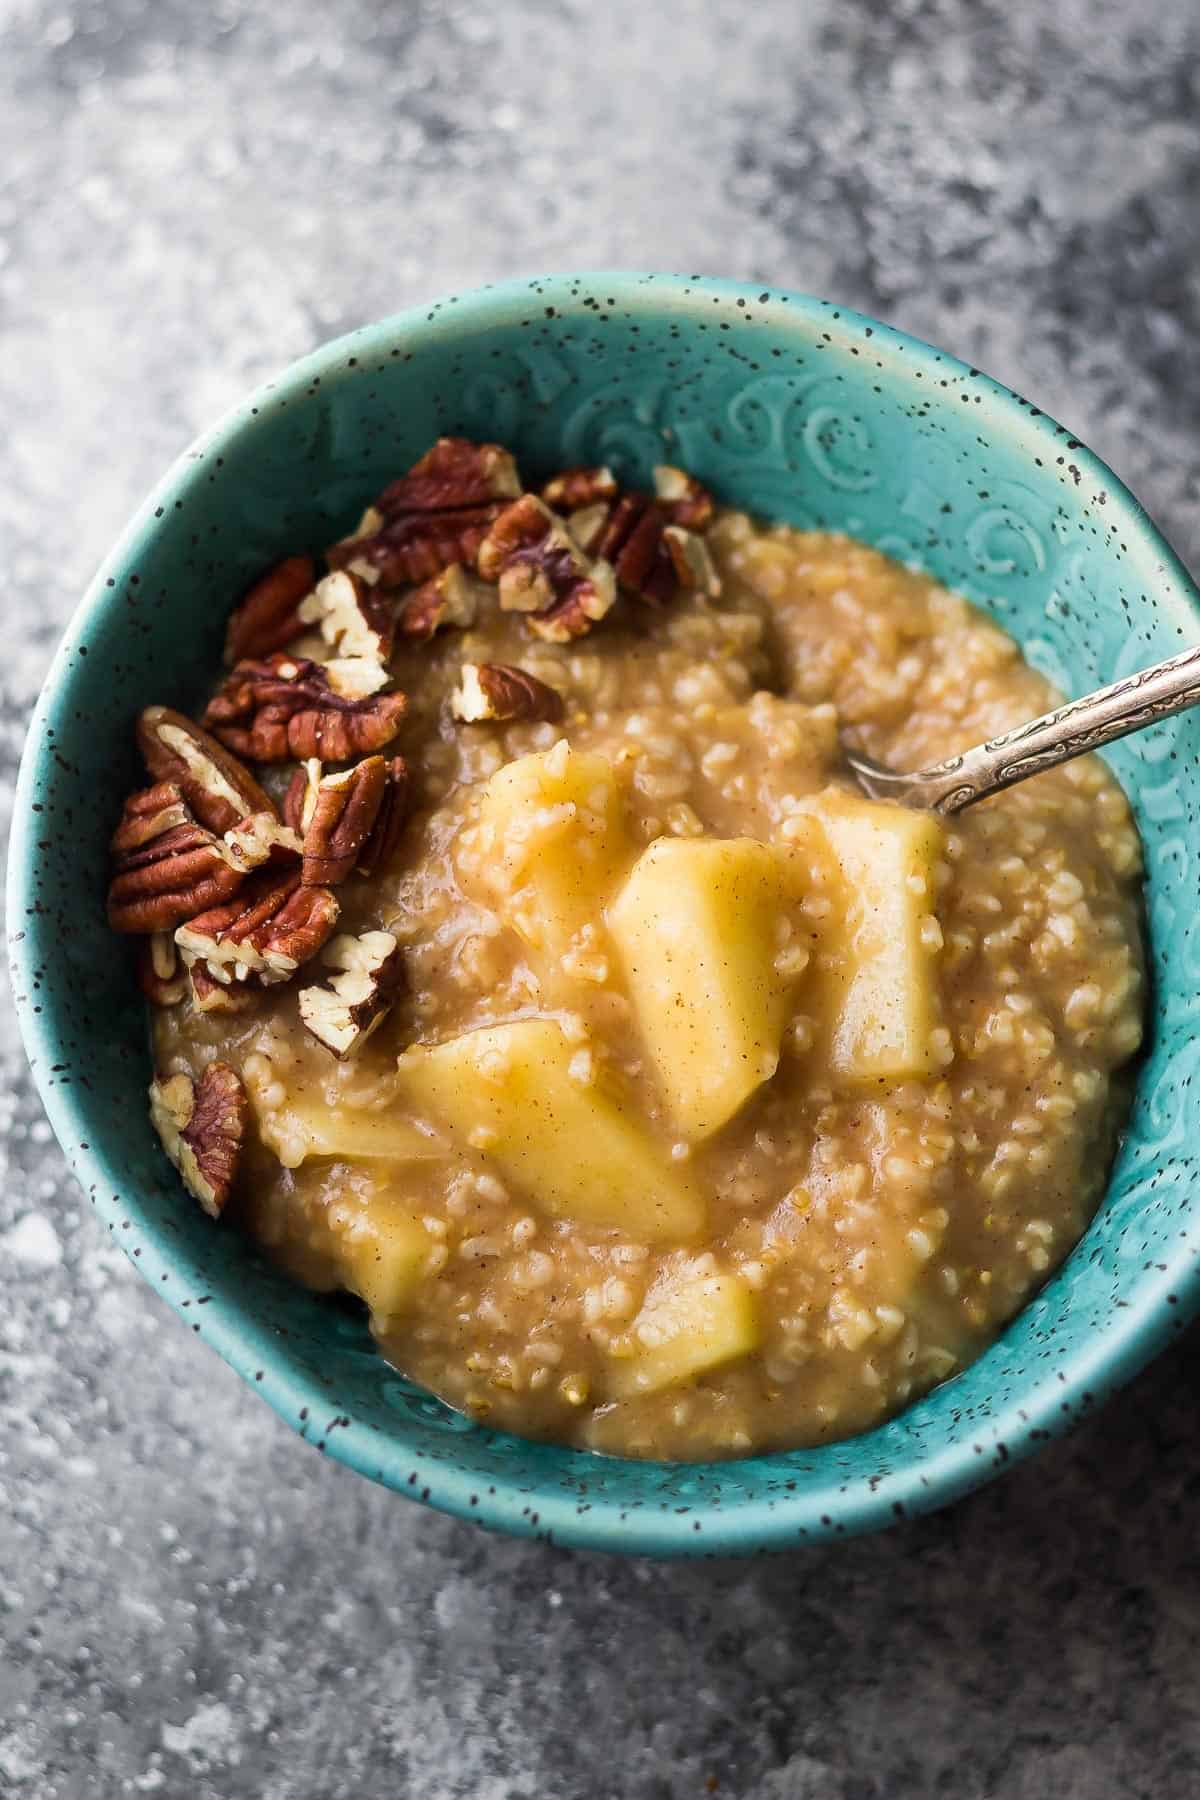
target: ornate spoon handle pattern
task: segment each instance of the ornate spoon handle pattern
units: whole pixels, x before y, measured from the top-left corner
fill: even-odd
[[[1074,701],[928,769],[913,773],[892,772],[857,752],[847,751],[847,761],[868,797],[889,799],[951,815],[1021,780],[1089,752],[1200,703],[1200,645]]]

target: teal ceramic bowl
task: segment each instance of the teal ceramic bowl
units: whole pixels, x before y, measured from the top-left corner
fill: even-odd
[[[385,1365],[357,1317],[285,1281],[239,1236],[216,1228],[183,1193],[146,1123],[147,1047],[141,1004],[105,926],[106,842],[136,772],[130,723],[142,703],[194,704],[216,669],[229,598],[279,553],[340,535],[368,497],[442,432],[502,439],[533,474],[569,462],[607,462],[637,480],[659,459],[686,464],[728,501],[800,526],[840,529],[920,566],[985,606],[1059,686],[1076,695],[1200,639],[1197,589],[1126,489],[1066,431],[990,379],[932,348],[823,301],[693,278],[604,274],[534,280],[454,296],[361,330],[310,355],[238,408],[176,464],[133,521],[89,590],[56,658],[30,730],[19,783],[8,902],[14,979],[28,1051],[52,1126],[103,1220],[147,1280],[303,1437],[396,1493],[503,1530],[567,1544],[658,1555],[757,1552],[870,1528],[947,1503],[1068,1427],[1154,1354],[1198,1309],[1195,1147],[1200,1137],[1200,942],[1195,888],[1200,851],[1200,720],[1185,715],[1118,746],[1111,759],[1133,800],[1145,844],[1154,975],[1153,1028],[1131,1123],[1102,1209],[1069,1261],[978,1363],[882,1428],[831,1447],[717,1465],[642,1464],[527,1443],[471,1425]]]

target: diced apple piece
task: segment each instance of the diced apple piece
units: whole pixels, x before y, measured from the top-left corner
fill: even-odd
[[[329,1105],[320,1099],[297,1097],[278,1108],[263,1108],[252,1093],[261,1139],[286,1168],[298,1167],[307,1157],[327,1157],[349,1162],[384,1161],[402,1163],[433,1160],[447,1155],[446,1144],[399,1113]]]
[[[640,1346],[631,1357],[613,1360],[607,1389],[615,1399],[648,1394],[682,1382],[753,1352],[762,1340],[754,1294],[739,1276],[729,1273],[668,1281],[652,1292],[632,1325],[632,1334]]]
[[[414,1109],[449,1129],[463,1150],[483,1150],[504,1176],[549,1215],[574,1219],[584,1226],[618,1229],[643,1242],[693,1239],[703,1228],[706,1210],[695,1186],[657,1147],[636,1117],[632,1101],[613,1082],[596,1078],[584,1084],[571,1067],[579,1052],[551,1020],[529,1019],[473,1031],[436,1046],[412,1048],[399,1058],[401,1089]]]
[[[687,1138],[700,1139],[720,1128],[776,1069],[794,981],[780,957],[782,919],[801,896],[809,858],[800,842],[778,847],[744,837],[725,840],[663,838],[646,848],[607,915],[607,924],[623,964],[628,991],[674,1127]]]
[[[939,1020],[938,951],[928,940],[924,922],[934,909],[934,867],[944,851],[944,829],[934,815],[829,788],[806,804],[826,832],[840,875],[840,902],[825,945],[830,965],[823,993],[829,1013],[830,1061],[837,1074],[853,1082],[902,1079],[929,1074],[938,1068],[930,1037]]]
[[[484,785],[477,828],[478,882],[491,902],[501,902],[504,915],[533,947],[560,952],[583,926],[598,921],[608,894],[635,854],[625,818],[624,792],[612,763],[598,754],[571,749],[563,739],[548,752],[526,755],[504,766]]]
[[[375,1321],[383,1322],[405,1311],[420,1284],[433,1239],[416,1217],[395,1203],[376,1195],[341,1241],[340,1248],[343,1284],[365,1301]]]

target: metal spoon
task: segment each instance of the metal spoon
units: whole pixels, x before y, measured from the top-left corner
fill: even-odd
[[[845,758],[864,793],[872,799],[887,799],[950,816],[1032,775],[1037,774],[1200,703],[1200,645],[1061,707],[923,771],[908,774],[887,769],[862,753],[845,748]]]

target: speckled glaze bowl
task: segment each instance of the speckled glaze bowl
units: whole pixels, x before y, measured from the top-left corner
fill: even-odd
[[[1187,575],[1126,490],[1093,455],[1036,409],[949,356],[823,301],[693,278],[605,274],[532,280],[455,296],[365,328],[312,354],[248,400],[182,457],[132,522],[88,592],[58,653],[28,735],[12,842],[9,913],[14,981],[28,1051],[50,1120],[83,1187],[145,1278],[303,1437],[397,1493],[497,1528],[574,1545],[651,1554],[744,1554],[867,1529],[949,1502],[1068,1426],[1153,1355],[1198,1309],[1195,1149],[1200,1130],[1200,950],[1195,868],[1200,860],[1200,720],[1184,715],[1116,747],[1111,759],[1134,801],[1146,848],[1154,981],[1152,1037],[1131,1122],[1104,1205],[1070,1260],[979,1362],[880,1429],[831,1447],[716,1465],[639,1464],[521,1441],[471,1425],[385,1365],[357,1316],[284,1280],[238,1235],[215,1227],[184,1194],[146,1121],[147,1046],[141,1002],[105,924],[106,845],[124,792],[136,781],[132,718],[151,699],[189,708],[214,675],[229,601],[273,557],[342,534],[365,499],[444,431],[504,440],[533,474],[569,462],[607,462],[643,481],[657,459],[684,463],[728,501],[801,526],[841,529],[919,565],[987,607],[1062,688],[1077,694],[1200,639],[1200,601]]]

